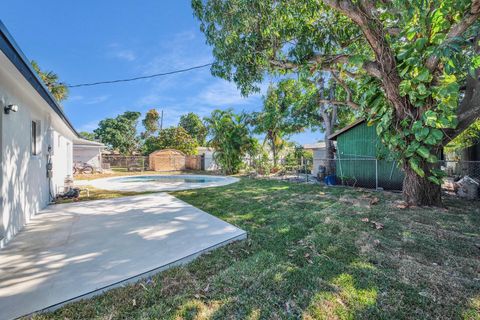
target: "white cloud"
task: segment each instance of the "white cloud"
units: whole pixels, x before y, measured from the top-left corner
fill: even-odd
[[[104,102],[110,98],[110,95],[102,95],[100,96],[94,97],[85,102],[85,104],[89,105],[96,104]]]
[[[85,98],[81,95],[75,95],[73,96],[69,96],[68,99],[69,102],[74,101],[80,101],[84,99]]]
[[[118,50],[120,51],[117,51],[113,54],[118,58],[122,60],[131,61],[132,61],[136,60],[136,56],[134,52],[131,50]]]
[[[241,105],[250,103],[253,99],[257,98],[263,94],[268,86],[267,84],[262,84],[260,87],[260,93],[256,94],[246,97],[242,96],[240,91],[234,83],[221,80],[217,80],[212,84],[208,86],[198,95],[197,99],[203,104],[219,107],[225,107]]]
[[[186,68],[198,65],[206,64],[212,62],[212,58],[210,48],[203,46],[203,40],[196,38],[194,30],[188,30],[175,34],[166,41],[160,41],[159,46],[155,48],[155,51],[149,62],[142,66],[142,72],[145,74],[159,73],[173,70]]]
[[[83,131],[87,132],[91,132],[97,128],[98,127],[98,123],[102,120],[95,120],[88,122],[81,125],[77,127],[77,131],[79,132],[83,132]]]
[[[237,105],[245,103],[247,99],[241,95],[239,90],[236,87],[234,83],[230,83],[225,81],[216,81],[216,82],[208,86],[201,92],[197,98],[202,103],[209,105],[215,106],[224,107],[231,105]]]
[[[132,61],[136,60],[137,57],[135,53],[132,49],[126,48],[120,44],[118,43],[112,43],[108,45],[107,56],[131,62]]]

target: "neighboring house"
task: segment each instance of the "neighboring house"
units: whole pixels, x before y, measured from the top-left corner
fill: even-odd
[[[0,160],[1,164],[0,181],[0,247],[4,246],[39,210],[47,206],[52,200],[60,186],[64,186],[64,179],[72,175],[72,146],[79,136],[63,112],[61,107],[52,96],[43,84],[1,21],[0,22],[0,146]]]
[[[74,163],[84,163],[88,164],[93,167],[97,171],[102,171],[102,153],[106,146],[102,143],[94,141],[83,139],[79,139],[74,142],[73,147],[73,159]]]
[[[371,188],[380,187],[386,189],[401,190],[404,176],[396,161],[391,160],[388,150],[381,142],[376,132],[376,126],[368,126],[364,119],[359,120],[329,136],[329,139],[336,141],[336,170],[337,180],[346,184]]]
[[[215,150],[211,148],[207,147],[198,147],[197,150],[197,154],[203,157],[202,162],[202,170],[209,171],[214,171],[219,170],[219,168],[216,163],[214,158],[214,154]]]
[[[326,152],[326,147],[325,142],[318,142],[316,143],[303,145],[303,149],[306,150],[310,151],[313,153],[313,157],[312,174],[316,176],[318,175],[320,165],[321,166],[325,166]]]

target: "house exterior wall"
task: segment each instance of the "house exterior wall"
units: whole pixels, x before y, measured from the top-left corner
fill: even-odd
[[[219,169],[219,168],[215,161],[214,156],[214,151],[208,150],[207,149],[204,153],[204,159],[205,167],[205,171],[215,171]]]
[[[81,146],[73,145],[73,161],[75,162],[86,163],[90,165],[97,170],[101,170],[102,166],[102,152],[103,148],[99,147]]]
[[[198,147],[197,150],[198,155],[203,156],[203,162],[204,160],[203,166],[203,170],[208,171],[215,171],[219,169],[219,168],[215,161],[214,156],[214,149],[206,147]]]
[[[57,186],[62,186],[66,176],[72,174],[71,164],[71,147],[74,134],[52,109],[21,75],[5,56],[0,51],[0,81],[1,131],[1,175],[0,249],[40,210],[50,203],[50,191],[54,196]],[[38,155],[33,155],[31,151],[31,139],[32,121],[38,121],[40,129],[38,141],[40,148]],[[3,113],[3,106],[13,104],[18,105],[18,112]],[[47,165],[50,155],[53,168],[53,176],[50,181],[47,177]]]

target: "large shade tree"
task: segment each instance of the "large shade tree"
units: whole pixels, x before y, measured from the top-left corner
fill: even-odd
[[[94,141],[95,141],[96,138],[94,133],[93,132],[81,131],[83,132],[79,132],[80,136],[83,138],[87,140]]]
[[[213,46],[215,61],[212,67],[213,74],[236,82],[244,94],[257,90],[266,73],[283,74],[289,72],[312,75],[320,71],[334,72],[339,84],[348,88],[348,81],[355,81],[363,96],[355,102],[350,94],[341,101],[326,98],[324,102],[333,105],[352,105],[359,106],[371,125],[376,125],[379,136],[401,163],[405,176],[403,191],[404,198],[408,203],[420,205],[441,205],[441,172],[438,168],[437,160],[443,146],[471,125],[480,116],[480,79],[479,32],[480,0],[359,0],[292,0],[288,1],[266,0],[193,0],[192,5],[209,44]]]
[[[179,122],[179,126],[183,128],[187,131],[190,136],[197,140],[198,144],[201,146],[205,146],[206,142],[206,138],[207,130],[205,125],[198,115],[192,112],[181,116]]]
[[[139,148],[139,140],[137,134],[136,127],[141,113],[139,112],[126,111],[122,114],[114,118],[108,118],[100,121],[97,129],[94,130],[95,137],[112,149],[112,150],[116,150],[125,155],[130,155]]]
[[[282,81],[275,85],[270,85],[264,98],[262,111],[252,113],[251,117],[251,121],[254,127],[254,133],[265,134],[265,139],[272,153],[274,167],[276,167],[278,162],[279,153],[286,145],[286,136],[293,133],[301,131],[302,127],[292,116],[292,110],[296,103],[300,101],[301,93],[300,88],[293,79]]]
[[[315,131],[319,130],[324,133],[325,151],[325,159],[333,159],[335,151],[334,143],[328,138],[334,131],[343,127],[353,121],[356,112],[358,113],[359,106],[352,102],[348,105],[330,103],[327,101],[340,101],[347,99],[348,95],[352,95],[352,89],[345,90],[342,86],[337,85],[336,75],[330,72],[319,72],[312,77],[305,76],[299,79],[298,84],[302,89],[303,93],[299,102],[295,103],[292,110],[292,117],[297,124],[308,127]],[[333,161],[328,161],[326,164],[328,173],[332,172]]]
[[[144,153],[148,155],[149,154],[155,151],[163,149],[175,149],[181,151],[187,155],[193,155],[197,154],[197,150],[198,144],[196,139],[192,138],[184,128],[180,127],[171,127],[159,131],[158,136],[151,136],[146,139],[144,145]]]

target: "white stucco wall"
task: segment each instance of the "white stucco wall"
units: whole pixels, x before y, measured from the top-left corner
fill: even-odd
[[[219,169],[215,161],[214,156],[214,152],[212,151],[207,151],[204,153],[205,161],[205,171],[214,171]]]
[[[0,249],[40,210],[50,203],[50,190],[47,172],[48,150],[51,145],[53,152],[52,160],[53,168],[53,176],[51,182],[52,195],[56,192],[56,187],[62,185],[66,176],[72,174],[71,158],[72,154],[71,147],[74,134],[53,110],[20,74],[5,56],[0,51],[0,72],[1,140],[1,166],[0,235]],[[31,155],[31,121],[39,121],[41,133],[40,138],[41,152],[37,155]],[[10,104],[18,104],[18,111],[4,114],[3,107]]]
[[[219,170],[219,168],[215,161],[214,156],[214,149],[209,148],[205,147],[200,147],[196,150],[198,151],[198,155],[202,155],[204,156],[205,166],[205,171],[214,171]]]
[[[83,163],[87,163],[93,167],[94,169],[101,170],[102,153],[103,147],[78,146],[74,144],[73,149],[73,159],[74,163],[76,162]]]

